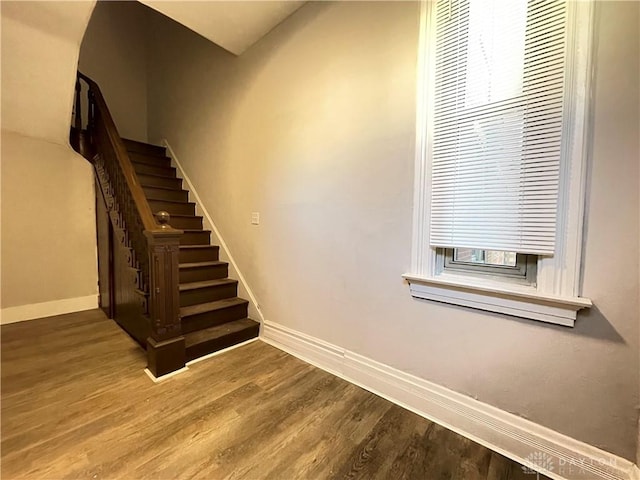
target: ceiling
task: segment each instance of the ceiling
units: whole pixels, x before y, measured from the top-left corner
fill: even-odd
[[[144,4],[182,24],[190,29],[234,54],[239,55],[305,3],[304,1],[176,1],[154,0],[139,0]]]

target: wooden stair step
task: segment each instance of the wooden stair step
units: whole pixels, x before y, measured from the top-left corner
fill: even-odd
[[[181,263],[179,265],[179,283],[186,283],[224,278],[228,276],[228,263],[219,261],[205,261],[203,262]]]
[[[212,327],[183,335],[185,338],[187,362],[193,360],[199,357],[207,355],[257,337],[259,334],[259,323],[247,318]]]
[[[235,296],[228,298],[181,307],[180,311],[183,333],[187,333],[196,331],[247,317],[248,309],[248,301]]]
[[[150,155],[133,151],[128,151],[131,162],[149,165],[171,167],[171,158],[164,156]]]
[[[210,238],[211,232],[208,230],[201,230],[203,229],[195,230],[185,229],[183,234],[180,238],[180,245],[201,245],[206,246],[210,245]]]
[[[169,223],[173,228],[180,229],[203,229],[203,217],[194,215],[182,215],[172,214]]]
[[[145,195],[148,201],[169,202],[187,204],[185,203],[189,203],[188,199],[185,200],[181,199],[174,199],[162,198],[162,194],[155,190],[150,193]]]
[[[202,281],[186,283],[179,285],[179,291],[186,291],[208,287],[221,285],[226,284],[237,284],[237,280],[229,278],[222,278],[224,279],[219,279]]]
[[[180,313],[182,318],[194,316],[213,311],[218,311],[227,308],[239,305],[248,305],[248,301],[238,297],[224,299],[224,300],[208,302],[191,306],[181,308]]]
[[[128,139],[122,138],[123,141],[127,150],[128,151],[144,153],[155,155],[166,156],[166,148],[161,146],[146,143],[135,140]]]
[[[229,298],[237,297],[237,291],[238,281],[228,278],[219,279],[195,282],[185,283],[179,285],[180,298],[180,307],[186,307],[204,303],[208,303]]]
[[[211,261],[219,261],[219,246],[215,245],[180,245],[179,250],[179,261],[184,264]]]
[[[137,174],[140,183],[143,187],[160,187],[173,189],[178,190],[182,190],[182,179],[156,175]]]
[[[195,215],[195,203],[189,201],[189,191],[182,188],[182,180],[177,177],[175,168],[171,166],[171,159],[166,156],[166,150],[162,147],[124,139],[131,160],[152,212],[165,211],[170,213],[170,225],[183,231],[179,248],[179,282],[180,316],[182,320],[182,332],[185,338],[187,362],[258,336],[259,332],[259,323],[247,318],[249,302],[238,297],[238,281],[228,278],[228,263],[219,260],[219,246],[210,245],[211,231],[203,229],[203,217]]]
[[[151,165],[132,162],[136,174],[151,175],[161,176],[169,178],[177,178],[176,173],[176,169],[173,167],[167,167],[159,165]]]
[[[172,215],[174,214],[179,215],[195,215],[195,203],[189,202],[175,202],[163,200],[148,199],[151,209],[154,214],[160,211],[166,211]]]
[[[143,185],[143,190],[147,198],[150,199],[164,200],[182,202],[188,202],[189,198],[189,192],[183,189],[179,190],[171,188],[156,186],[151,187]]]

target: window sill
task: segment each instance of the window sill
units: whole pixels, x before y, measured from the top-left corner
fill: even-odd
[[[561,297],[540,293],[532,287],[522,287],[506,285],[500,286],[492,282],[470,282],[461,280],[459,276],[442,274],[437,277],[425,277],[409,273],[402,276],[410,283],[410,290],[413,297],[495,312],[567,326],[573,327],[579,309],[592,307],[591,299],[580,297]]]

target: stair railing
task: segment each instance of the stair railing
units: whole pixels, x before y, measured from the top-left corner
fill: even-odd
[[[182,335],[179,311],[179,276],[178,259],[180,238],[183,232],[169,226],[170,215],[166,212],[160,212],[154,217],[142,187],[98,85],[90,78],[79,72],[76,91],[75,115],[71,138],[74,143],[74,130],[78,139],[82,137],[82,106],[79,100],[81,93],[81,80],[87,84],[88,117],[85,137],[89,145],[81,145],[79,140],[72,146],[90,160],[94,165],[99,186],[102,192],[114,231],[121,232],[119,240],[131,253],[126,255],[130,267],[136,272],[135,283],[140,299],[140,313],[142,318],[133,320],[145,324],[132,326],[129,333],[142,342],[147,331],[146,344],[148,368],[157,377],[185,367],[185,341]],[[118,322],[119,309],[130,317],[132,312],[128,304],[121,309],[116,301],[114,317]],[[122,289],[122,280],[114,289]]]

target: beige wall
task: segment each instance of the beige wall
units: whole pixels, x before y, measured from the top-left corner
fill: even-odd
[[[0,5],[1,19],[2,104],[1,119],[3,129],[61,144],[68,140],[78,56],[78,47],[95,1],[74,2],[2,1]]]
[[[1,309],[45,302],[97,295],[97,279],[93,179],[92,166],[68,147],[2,130],[1,143],[2,170],[1,187],[1,202],[2,206],[1,227],[2,234]]]
[[[22,319],[32,305],[81,298],[85,309],[97,295],[97,284],[93,182],[91,167],[86,160],[73,152],[68,142],[79,46],[95,2],[11,2],[3,1],[1,5],[2,19],[2,85],[1,186],[1,309],[11,308],[12,319]],[[35,309],[38,315],[58,313],[76,302],[72,301],[54,307],[56,312],[48,312],[49,306]]]
[[[639,308],[638,299],[638,127],[638,3],[601,3],[595,99],[595,121],[590,172],[583,293],[594,300],[595,308],[581,314],[574,329],[413,299],[400,275],[410,269],[415,127],[415,102],[419,4],[407,2],[308,3],[238,59],[184,28],[154,14],[149,76],[149,140],[168,138],[253,290],[266,318],[464,393],[635,461],[637,432]],[[250,226],[251,211],[261,212],[261,225]]]
[[[80,52],[79,69],[98,83],[121,136],[146,142],[147,130],[146,25],[143,17],[146,7],[132,1],[102,1],[97,3],[84,36]]]

